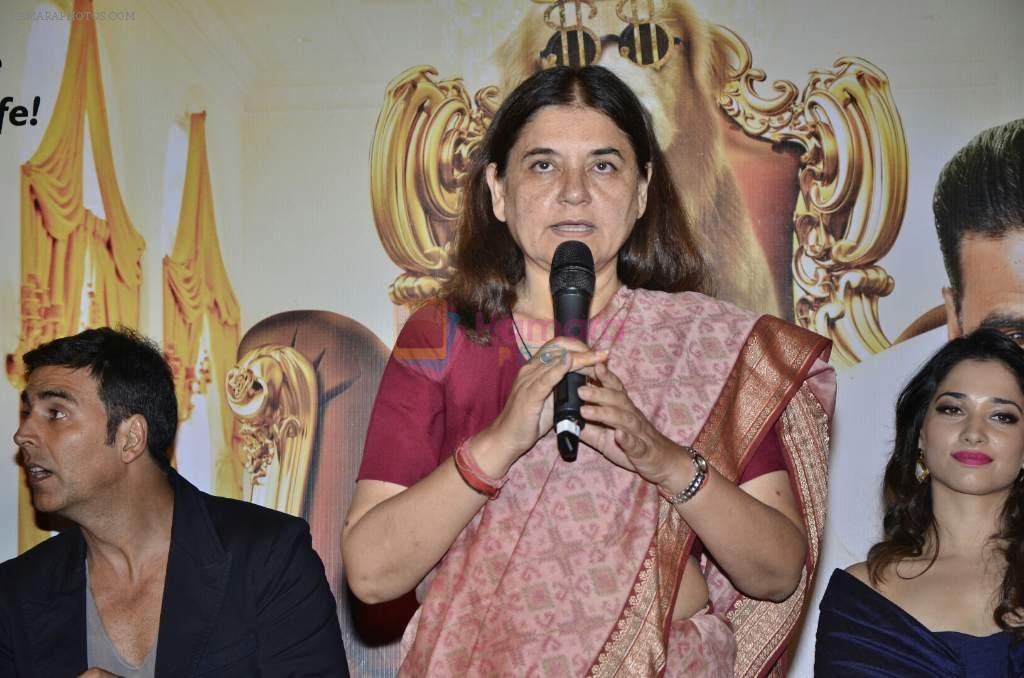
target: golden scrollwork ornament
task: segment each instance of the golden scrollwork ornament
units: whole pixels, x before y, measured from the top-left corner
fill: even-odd
[[[765,98],[756,93],[756,85],[765,80],[765,73],[753,67],[749,47],[730,29],[716,25],[715,30],[732,51],[734,64],[720,100],[721,107],[750,135],[776,142],[794,142],[803,149],[799,178],[800,193],[794,212],[794,310],[798,323],[833,340],[835,361],[849,366],[892,345],[879,324],[878,300],[892,292],[895,281],[877,262],[889,251],[900,229],[906,205],[908,152],[902,124],[884,72],[866,60],[849,57],[838,59],[829,70],[814,70],[802,92],[792,82],[774,81],[775,97]]]
[[[389,295],[396,304],[414,304],[436,296],[443,280],[450,275],[448,247],[452,229],[459,210],[461,192],[473,150],[480,142],[498,106],[496,87],[490,86],[478,91],[471,102],[460,78],[436,82],[437,71],[428,66],[416,66],[399,75],[388,85],[383,109],[377,123],[371,155],[371,199],[375,223],[385,251],[404,271],[390,286]]]
[[[244,498],[249,501],[295,515],[301,516],[312,458],[317,419],[317,381],[315,369],[303,355],[291,347],[266,344],[246,353],[228,373],[225,382],[228,403],[237,420],[241,454],[244,466],[242,484]]]

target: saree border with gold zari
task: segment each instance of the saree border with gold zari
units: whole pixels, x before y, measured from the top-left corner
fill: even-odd
[[[722,475],[735,483],[758,445],[777,420],[792,483],[803,513],[809,544],[807,561],[796,592],[781,604],[750,599],[732,589],[734,604],[727,614],[736,638],[735,677],[762,676],[782,670],[778,663],[801,615],[804,601],[818,556],[824,523],[830,419],[834,401],[834,375],[824,362],[831,344],[827,339],[770,316],[761,316],[752,329],[714,407],[693,444]],[[656,635],[667,634],[672,623],[671,614],[694,534],[671,506],[664,502],[659,513],[659,526],[627,606],[588,675],[596,677],[666,673],[673,676],[671,668],[650,663],[650,646],[666,642]],[[716,571],[718,581],[731,589],[727,579]],[[674,579],[675,586],[664,585]]]

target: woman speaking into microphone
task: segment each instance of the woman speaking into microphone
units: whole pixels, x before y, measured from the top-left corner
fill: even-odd
[[[646,112],[625,83],[602,67],[554,68],[530,77],[505,98],[472,162],[453,245],[454,272],[439,302],[420,308],[402,329],[377,394],[353,503],[344,526],[343,555],[350,587],[366,603],[394,599],[416,588],[420,605],[403,638],[402,676],[647,675],[758,675],[777,665],[798,617],[820,534],[828,427],[835,392],[824,339],[770,316],[761,317],[705,295],[707,274]],[[557,335],[549,279],[555,250],[566,241],[580,241],[592,252],[594,274],[588,341]],[[553,428],[553,389],[572,371],[587,377],[578,390],[583,425],[576,461],[562,460]]]

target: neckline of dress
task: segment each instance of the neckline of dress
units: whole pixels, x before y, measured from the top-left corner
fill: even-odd
[[[871,586],[867,584],[857,577],[841,568],[836,568],[835,572],[840,573],[849,580],[855,583],[889,605],[895,608],[904,614],[910,620],[932,635],[949,634],[954,634],[975,639],[987,639],[1007,632],[1001,630],[985,636],[978,636],[965,632],[953,630],[936,631],[931,629],[905,609]]]

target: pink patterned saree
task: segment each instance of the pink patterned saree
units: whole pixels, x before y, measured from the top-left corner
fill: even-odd
[[[611,348],[610,367],[622,380],[636,404],[664,434],[678,443],[696,446],[719,472],[735,483],[762,438],[774,427],[778,429],[792,485],[802,509],[810,545],[804,576],[795,594],[780,604],[742,597],[706,556],[700,561],[712,595],[709,607],[690,618],[672,622],[672,609],[695,535],[651,484],[582,445],[576,463],[563,463],[550,433],[513,466],[503,492],[476,515],[421,587],[422,605],[406,631],[400,676],[760,676],[782,671],[780,659],[800,614],[817,557],[823,522],[830,417],[834,398],[834,377],[826,363],[829,341],[777,319],[761,317],[696,293],[673,294],[622,289],[590,326],[597,348]]]

